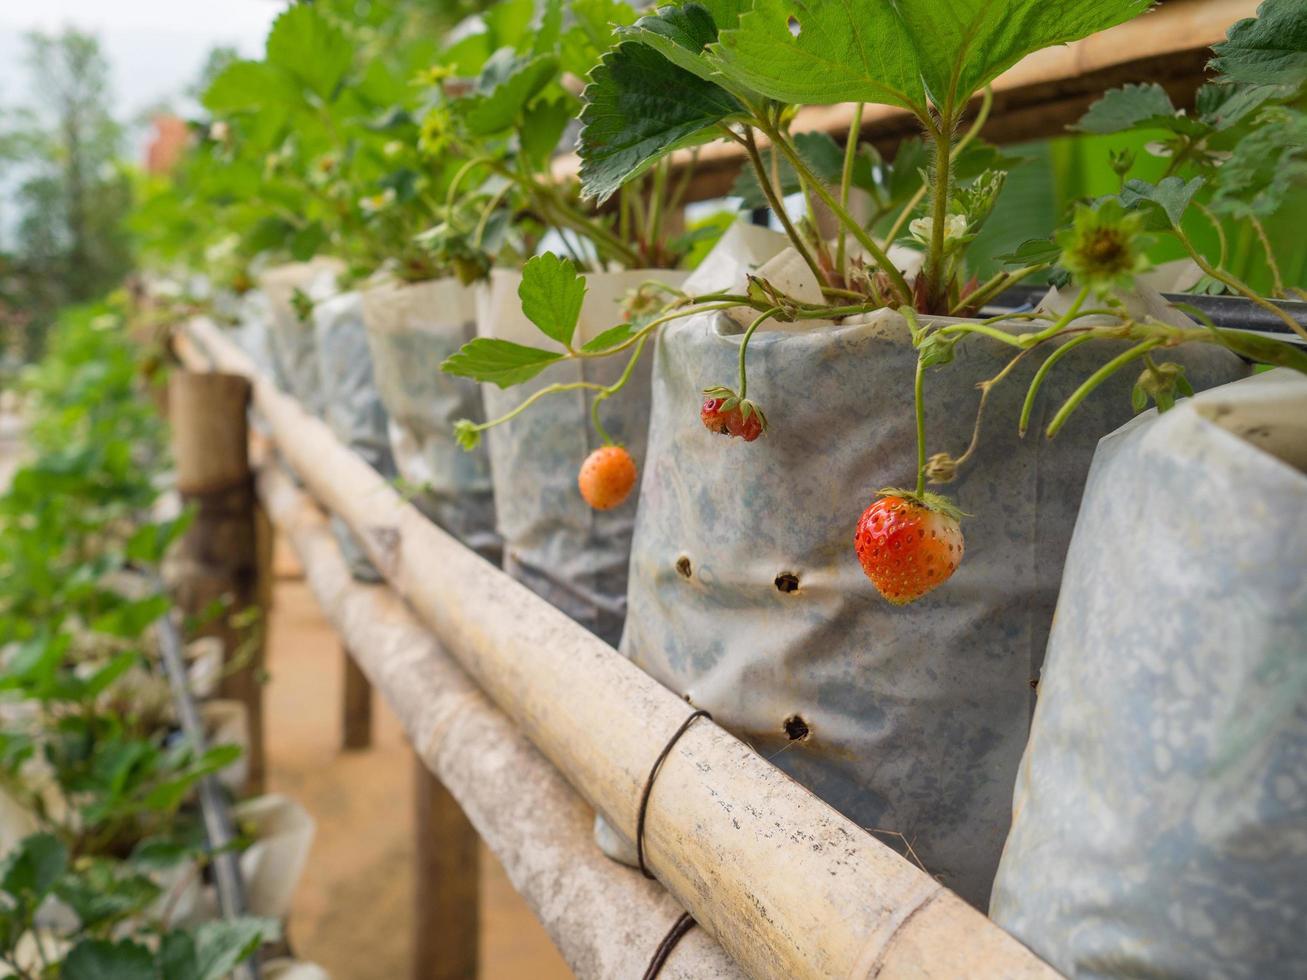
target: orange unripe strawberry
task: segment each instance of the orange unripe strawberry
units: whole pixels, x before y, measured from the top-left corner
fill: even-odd
[[[617,507],[626,500],[635,484],[637,476],[637,468],[630,454],[622,446],[602,446],[593,451],[583,463],[578,476],[578,485],[582,496],[590,506],[598,510],[607,510]]]
[[[855,548],[864,571],[885,599],[897,605],[913,602],[939,586],[954,573],[963,556],[963,538],[959,524],[960,513],[946,499],[934,494],[915,495],[887,489],[882,497],[871,504],[859,520],[855,534]]]

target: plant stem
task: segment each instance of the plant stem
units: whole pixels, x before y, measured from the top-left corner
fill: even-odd
[[[856,159],[857,147],[860,136],[865,104],[859,101],[855,106],[846,143],[840,186],[840,202],[843,207],[848,208],[850,198],[853,170]],[[846,249],[846,229],[841,225],[837,243],[836,270],[844,278]]]
[[[917,441],[917,477],[915,494],[919,497],[925,492],[926,448],[926,438],[923,395],[924,383],[924,363],[920,356],[916,365],[914,381],[914,403]]]
[[[753,320],[742,338],[738,360],[739,390],[739,397],[743,400],[747,394],[746,355],[749,342],[754,333],[762,323],[780,311],[780,307],[773,307],[764,312]]]
[[[1049,263],[1039,263],[1010,272],[1004,271],[998,273],[968,296],[958,301],[950,311],[950,315],[957,315],[958,311],[964,308],[979,308],[1004,289],[1031,275],[1049,268]]]
[[[1083,334],[1064,343],[1051,353],[1039,367],[1028,389],[1020,414],[1018,431],[1020,436],[1025,436],[1036,395],[1054,365],[1076,347],[1093,338],[1093,334]]]
[[[1262,297],[1236,277],[1211,265],[1196,248],[1178,224],[1173,224],[1173,229],[1178,239],[1202,270],[1213,278],[1223,283],[1264,309],[1274,314],[1303,339],[1307,341],[1307,330],[1285,311]]]
[[[1224,228],[1219,218],[1206,206],[1199,202],[1195,201],[1194,206],[1209,222],[1215,231],[1218,239],[1219,246],[1217,267],[1225,267],[1228,256],[1228,244]]]
[[[928,252],[922,273],[926,278],[925,301],[928,311],[945,308],[944,300],[948,284],[944,280],[944,265],[951,170],[951,155],[949,126],[942,124],[933,131],[935,143],[935,155],[931,237],[928,247]]]
[[[794,226],[777,194],[757,147],[752,128],[746,128],[742,142],[755,172],[757,179],[772,210],[782,224],[793,245],[808,266],[819,285],[825,283],[825,279],[815,261]]]
[[[1261,221],[1254,215],[1249,215],[1248,219],[1256,234],[1262,246],[1273,281],[1273,291],[1276,296],[1283,296],[1285,292],[1285,285],[1267,233]]]
[[[1047,428],[1046,433],[1047,438],[1053,438],[1064,424],[1073,411],[1105,380],[1130,363],[1145,356],[1153,349],[1165,343],[1161,337],[1153,337],[1145,340],[1114,358],[1102,366],[1086,379],[1061,406]]]
[[[525,399],[509,412],[495,419],[482,423],[477,424],[472,427],[473,431],[482,432],[512,420],[532,405],[548,395],[577,390],[590,390],[602,392],[605,387],[596,383],[580,381],[576,382],[551,384],[537,391]]]
[[[596,431],[603,440],[604,445],[615,445],[614,441],[602,424],[599,418],[598,411],[599,405],[608,398],[620,391],[627,383],[632,375],[635,366],[642,354],[648,335],[644,334],[640,339],[622,374],[612,385],[601,388],[600,392],[592,399],[591,408],[591,419]]]
[[[902,302],[906,304],[911,303],[912,292],[901,272],[894,265],[885,253],[861,225],[839,204],[822,183],[810,170],[784,135],[777,130],[767,133],[775,146],[782,150],[801,179],[806,179],[826,205],[845,226],[886,274]]]
[[[900,211],[893,224],[887,233],[883,241],[883,246],[887,251],[901,231],[903,226],[924,197],[927,190],[927,185],[923,183]]]
[[[1033,346],[1054,336],[1071,323],[1077,316],[1081,315],[1081,310],[1090,293],[1088,287],[1082,287],[1071,304],[1063,314],[1049,326],[1043,330],[1031,335],[1024,335],[1019,339],[1028,346]]]

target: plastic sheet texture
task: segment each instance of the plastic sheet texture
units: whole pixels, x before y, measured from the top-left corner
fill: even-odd
[[[952,580],[914,605],[895,608],[879,597],[861,571],[852,543],[856,520],[882,487],[915,485],[916,442],[912,390],[916,357],[902,316],[883,310],[862,322],[786,324],[760,330],[749,345],[749,396],[766,410],[772,429],[752,444],[707,431],[697,417],[705,386],[735,385],[742,326],[726,314],[706,314],[669,325],[659,336],[652,387],[652,416],[630,572],[629,617],[621,648],[636,663],[852,819],[894,845],[907,840],[928,871],[976,906],[984,909],[1009,823],[1012,786],[1025,741],[1066,549],[1095,444],[1132,416],[1127,377],[1103,385],[1051,442],[1039,433],[1058,406],[1118,346],[1087,344],[1069,354],[1047,380],[1035,408],[1030,438],[1019,439],[1016,422],[1027,385],[1041,358],[1028,356],[991,395],[976,457],[947,489],[965,512],[966,558]],[[996,376],[1012,356],[1011,347],[974,339],[958,346],[954,362],[929,372],[925,382],[929,452],[962,453],[973,435],[980,381]],[[1240,377],[1244,366],[1224,350],[1196,347],[1179,356],[1197,388]]]
[[[363,299],[358,291],[335,292],[326,281],[320,279],[314,284],[312,324],[314,343],[323,393],[322,404],[324,419],[337,437],[384,477],[390,479],[397,474],[387,432],[387,417],[375,379],[363,317]],[[364,581],[379,581],[380,577],[352,533],[342,521],[332,516],[332,528],[354,576]]]
[[[626,612],[627,569],[639,493],[612,511],[595,511],[584,502],[577,487],[577,473],[586,456],[602,443],[589,420],[590,391],[575,391],[548,396],[514,420],[487,432],[499,527],[505,545],[504,570],[615,647],[620,637]],[[685,274],[651,269],[589,275],[587,291],[574,344],[578,347],[622,320],[621,304],[626,294],[650,278],[678,286]],[[520,273],[495,269],[490,286],[478,296],[477,334],[542,347],[555,346],[523,315],[517,293]],[[483,385],[486,413],[496,419],[548,384],[584,381],[608,385],[616,381],[628,363],[626,355],[554,364],[530,382],[505,390],[492,385]],[[644,458],[649,414],[650,358],[647,351],[625,388],[602,406],[601,419],[613,438],[629,450],[639,465]]]
[[[1214,976],[1242,979],[1307,976],[1307,542],[1307,378],[1281,369],[1199,395],[1163,415],[1143,416],[1102,440],[1094,460],[1068,557],[1038,705],[1015,794],[1014,820],[994,889],[992,917],[1069,977]]]
[[[473,452],[464,451],[456,442],[452,431],[457,420],[485,421],[481,390],[477,382],[443,373],[439,365],[475,334],[475,302],[473,290],[452,278],[415,284],[383,284],[364,291],[363,302],[368,342],[379,392],[389,417],[389,439],[398,471],[413,495],[413,502],[427,517],[497,565],[502,559],[502,543],[495,528],[494,500],[488,451],[484,442]]]

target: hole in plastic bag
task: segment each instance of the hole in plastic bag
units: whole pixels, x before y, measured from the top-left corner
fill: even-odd
[[[805,720],[800,716],[796,714],[789,717],[783,722],[783,729],[787,737],[792,741],[798,741],[805,740],[810,736],[811,732],[809,727]]]
[[[691,578],[692,572],[692,565],[688,556],[682,556],[678,558],[675,566],[678,574],[687,579]]]
[[[791,593],[796,592],[799,588],[799,579],[796,573],[789,572],[783,572],[776,576],[774,583],[777,590],[783,593]]]
[[[790,15],[787,22],[789,30],[792,36],[796,38],[800,36],[802,29],[802,25],[796,16]]]

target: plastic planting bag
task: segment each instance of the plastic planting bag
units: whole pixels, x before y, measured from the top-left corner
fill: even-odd
[[[976,906],[984,908],[1009,823],[1011,794],[1080,494],[1098,438],[1131,418],[1131,376],[1102,386],[1050,442],[1039,433],[1052,414],[1105,356],[1090,343],[1067,355],[1043,385],[1027,440],[1018,438],[1016,419],[1039,354],[1024,359],[990,395],[976,455],[947,490],[965,512],[966,558],[950,582],[911,606],[895,607],[880,598],[863,574],[853,548],[854,524],[880,488],[915,485],[914,370],[917,358],[901,315],[882,310],[857,322],[768,324],[755,334],[748,351],[748,393],[767,413],[771,429],[753,444],[708,431],[698,418],[704,387],[735,384],[743,325],[722,312],[670,323],[657,342],[649,442],[630,569],[629,616],[621,650],[640,666],[852,819],[894,845],[908,842],[927,870]],[[928,451],[959,455],[972,438],[980,381],[994,377],[1011,358],[1010,347],[974,339],[958,345],[954,362],[926,374]],[[1180,353],[1194,387],[1207,387],[1243,375],[1244,365],[1222,349],[1196,348]],[[816,284],[786,280],[786,256],[760,273],[800,298]],[[703,282],[702,286],[738,288],[742,282]],[[718,248],[739,248],[733,237]]]
[[[374,377],[363,316],[362,295],[356,291],[333,293],[334,282],[320,277],[313,285],[312,297],[315,301],[312,316],[314,347],[317,355],[323,395],[323,417],[337,438],[387,479],[394,478],[395,468],[387,433],[387,418]],[[381,578],[346,524],[334,515],[331,520],[333,532],[355,578],[376,582]]]
[[[282,385],[287,382],[280,374],[273,349],[271,325],[271,305],[267,295],[259,290],[251,290],[240,297],[235,307],[236,325],[233,337],[259,369]]]
[[[991,909],[994,919],[1070,977],[1307,977],[1307,530],[1307,378],[1284,369],[1201,394],[1160,416],[1150,412],[1103,439],[1096,453],[1069,552],[1034,723],[1015,792],[1013,824],[996,881]]]
[[[397,471],[415,495],[412,501],[425,515],[497,565],[502,559],[502,545],[495,527],[495,512],[488,453],[484,444],[471,453],[460,449],[453,436],[453,426],[461,418],[484,421],[481,391],[477,382],[443,373],[439,365],[475,334],[475,292],[452,278],[409,285],[387,284],[368,289],[363,295],[364,317],[379,394],[389,417],[389,436]]]
[[[311,413],[321,416],[323,407],[321,379],[311,320],[301,316],[294,299],[296,292],[324,296],[335,290],[335,279],[341,268],[340,263],[330,259],[319,258],[307,263],[293,263],[269,269],[259,276],[259,287],[267,297],[270,314],[271,346],[277,368],[277,381]]]
[[[549,396],[512,421],[487,432],[499,527],[505,544],[504,567],[507,572],[612,645],[617,645],[625,618],[627,570],[636,511],[636,495],[611,511],[593,511],[579,495],[576,476],[582,462],[600,443],[589,418],[590,392],[579,391]],[[649,279],[679,286],[685,274],[667,271],[639,270],[588,275],[586,294],[574,343],[577,348],[621,321],[623,297]],[[548,346],[537,327],[523,315],[517,291],[522,276],[514,271],[494,270],[489,288],[478,297],[477,334],[537,346]],[[552,365],[533,380],[505,391],[493,385],[482,386],[487,416],[497,418],[546,385],[584,380],[607,385],[616,381],[626,366],[626,358],[614,356]],[[613,438],[627,447],[638,464],[646,458],[650,359],[646,356],[622,391],[603,405],[600,417]]]

